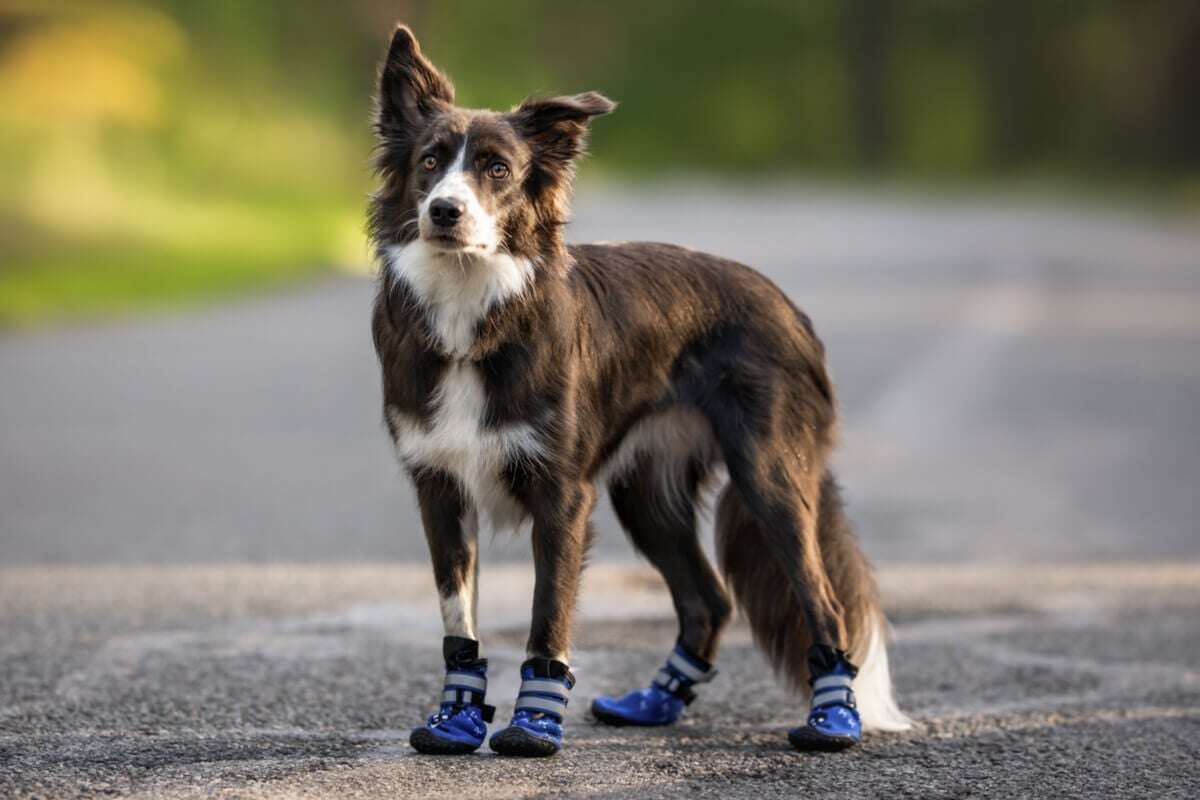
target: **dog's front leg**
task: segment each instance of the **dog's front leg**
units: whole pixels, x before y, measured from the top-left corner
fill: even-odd
[[[485,704],[487,681],[487,660],[480,658],[475,625],[477,586],[477,512],[455,479],[443,473],[422,471],[413,475],[437,587],[444,630],[443,649],[446,675],[439,708],[423,725],[412,732],[410,742],[419,752],[434,754],[456,754],[472,752],[482,744],[493,713],[492,707]]]
[[[464,495],[457,481],[444,473],[423,471],[414,476],[424,529],[431,556],[445,636],[474,640],[477,586],[477,514],[473,505]]]
[[[566,663],[569,656],[572,613],[575,607],[584,558],[591,541],[590,516],[595,503],[595,490],[589,483],[556,487],[544,497],[545,507],[535,512],[532,542],[536,573],[531,627],[526,650],[528,657],[554,660]]]
[[[544,487],[534,495],[532,544],[535,563],[535,581],[531,627],[527,647],[527,659],[521,667],[522,682],[511,725],[491,738],[490,747],[501,755],[540,756],[552,755],[561,748],[562,726],[570,690],[575,681],[568,664],[572,617],[577,598],[584,558],[592,537],[589,519],[595,502],[595,489],[588,483],[567,483]]]

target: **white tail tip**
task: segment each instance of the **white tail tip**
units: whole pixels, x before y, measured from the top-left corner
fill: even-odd
[[[887,648],[887,620],[879,613],[868,635],[866,643],[851,654],[852,660],[860,667],[853,684],[857,706],[865,730],[900,732],[911,729],[913,723],[899,708],[895,698],[889,667]]]

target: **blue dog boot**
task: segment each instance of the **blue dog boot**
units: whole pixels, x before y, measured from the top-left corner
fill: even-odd
[[[619,698],[599,697],[592,702],[591,710],[596,719],[609,725],[660,726],[674,723],[696,696],[693,688],[696,684],[710,681],[718,672],[711,664],[687,651],[681,644],[677,644],[664,665],[656,675],[649,687],[634,690]]]
[[[788,732],[789,740],[795,749],[803,751],[835,752],[853,746],[861,740],[862,731],[860,717],[856,707],[852,683],[858,669],[848,661],[844,652],[824,645],[813,645],[809,657],[809,662],[813,697],[807,723]]]
[[[512,720],[508,727],[492,736],[489,743],[492,750],[502,756],[543,757],[556,754],[562,745],[562,727],[570,690],[575,686],[575,679],[566,664],[546,658],[530,658],[521,667],[522,681]]]
[[[467,638],[449,636],[444,639],[443,650],[446,666],[446,674],[441,703],[438,711],[429,717],[425,725],[413,730],[410,736],[410,745],[421,753],[437,755],[453,755],[471,753],[482,745],[487,732],[487,723],[492,721],[495,708],[484,704],[487,684],[487,660],[478,658],[478,642]]]

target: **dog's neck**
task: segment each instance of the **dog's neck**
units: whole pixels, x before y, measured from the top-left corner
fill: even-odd
[[[492,311],[519,298],[529,290],[536,278],[533,260],[499,252],[483,255],[470,255],[439,250],[418,239],[408,243],[390,246],[386,252],[385,266],[391,278],[404,284],[424,312],[436,349],[450,358],[464,358],[470,354],[475,343],[480,322]]]

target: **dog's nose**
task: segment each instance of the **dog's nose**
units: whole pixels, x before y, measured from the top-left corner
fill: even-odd
[[[465,209],[465,204],[459,200],[448,198],[439,198],[432,201],[429,210],[431,221],[436,225],[442,227],[452,227],[457,224]]]

